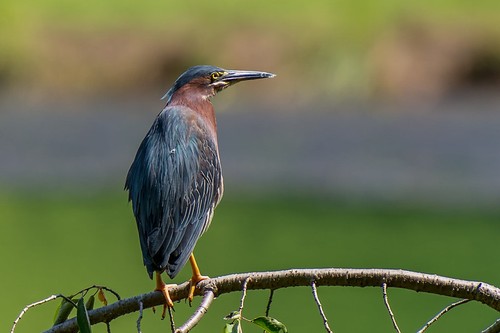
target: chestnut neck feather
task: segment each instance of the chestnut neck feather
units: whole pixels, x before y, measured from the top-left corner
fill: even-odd
[[[213,88],[202,84],[194,80],[189,83],[184,85],[176,91],[174,92],[167,106],[182,106],[187,107],[199,114],[202,118],[208,122],[211,131],[212,131],[215,138],[217,137],[217,127],[215,115],[215,111],[209,97],[215,96],[215,92]]]

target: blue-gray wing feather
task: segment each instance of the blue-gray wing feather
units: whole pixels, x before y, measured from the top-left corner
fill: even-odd
[[[140,146],[127,176],[125,188],[129,190],[129,196],[137,223],[144,262],[150,276],[156,271],[166,271],[172,279],[186,263],[199,237],[209,226],[214,210],[222,195],[222,175],[216,139],[201,117],[190,109],[183,107],[167,107],[158,116]]]

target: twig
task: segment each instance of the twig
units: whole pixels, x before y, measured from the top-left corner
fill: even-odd
[[[470,301],[469,299],[463,299],[461,300],[453,303],[447,306],[424,325],[417,333],[421,333],[425,332],[428,328],[442,316],[447,312],[453,308],[462,304],[466,303]]]
[[[118,293],[111,289],[105,286],[95,285],[85,288],[70,296],[69,298],[73,298],[75,296],[79,294],[88,292],[89,290],[94,288],[98,289],[102,289],[108,291],[114,295],[119,301],[121,298]]]
[[[385,305],[388,311],[392,322],[394,327],[398,333],[402,333],[401,332],[398,326],[394,315],[392,311],[388,300],[387,291],[387,283],[384,282],[382,285],[383,297]]]
[[[175,333],[176,329],[174,320],[173,311],[174,313],[173,308],[169,307],[167,307],[169,315],[170,324],[171,332],[174,333]]]
[[[139,301],[139,316],[137,320],[137,331],[138,333],[142,333],[141,328],[141,323],[143,316],[143,302],[141,301]]]
[[[491,325],[481,332],[482,333],[496,333],[500,332],[500,318],[499,318]]]
[[[316,284],[314,280],[313,279],[311,283],[312,291],[313,295],[316,303],[318,307],[321,317],[322,317],[325,328],[328,333],[333,333],[333,332],[329,326],[327,317],[326,316],[324,312],[320,301],[318,296],[317,291]]]
[[[270,312],[271,305],[273,298],[274,293],[274,289],[272,289],[271,288],[270,293],[266,307],[265,316],[268,317]],[[266,333],[266,330],[264,330],[263,333]]]
[[[384,282],[394,288],[401,288],[453,297],[470,299],[481,302],[500,312],[500,288],[482,282],[461,280],[435,275],[403,270],[377,269],[356,269],[328,268],[326,269],[294,269],[290,270],[234,274],[210,279],[199,282],[197,288],[202,292],[208,288],[212,288],[216,296],[241,291],[241,281],[251,277],[252,283],[248,285],[248,290],[277,289],[289,287],[308,286],[313,278],[318,286],[364,286],[380,287]],[[142,299],[145,309],[164,304],[164,298],[161,292],[151,292],[119,301],[88,312],[92,324],[110,321],[126,314],[138,311],[139,307],[138,301]],[[78,328],[75,317],[45,331],[50,333],[76,332]],[[169,289],[170,297],[175,301],[187,298],[190,284],[186,282]]]
[[[10,333],[14,333],[16,327],[18,323],[22,317],[29,309],[34,307],[45,303],[55,299],[59,297],[61,295],[51,295],[51,296],[47,298],[37,302],[27,305],[20,313],[13,323]]]
[[[266,317],[269,316],[271,305],[273,298],[274,293],[274,289],[271,289],[270,292],[269,298],[267,304],[265,314]]]
[[[197,325],[207,311],[213,301],[215,297],[214,291],[211,289],[207,289],[204,294],[201,303],[196,310],[192,316],[180,327],[174,333],[184,333],[188,332]]]
[[[107,287],[103,286],[96,286],[94,287],[100,288],[104,290],[108,291],[114,295],[117,299],[117,300],[121,300],[121,298],[119,294],[113,290]]]
[[[248,283],[250,279],[250,277],[247,277],[244,281],[242,287],[242,296],[240,302],[240,306],[238,310],[240,318],[241,316],[242,318],[242,311],[244,306],[244,302],[246,297]]]

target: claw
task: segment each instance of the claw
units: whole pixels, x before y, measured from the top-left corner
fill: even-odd
[[[193,275],[191,279],[189,280],[190,286],[188,297],[189,302],[191,305],[192,299],[193,301],[195,289],[197,284],[201,281],[210,278],[207,276],[197,275]]]
[[[163,308],[162,315],[162,319],[164,319],[166,315],[167,306],[168,307],[173,308],[174,304],[170,297],[168,290],[169,287],[175,286],[175,284],[170,284],[168,285],[164,283],[161,277],[161,273],[160,272],[156,272],[156,286],[155,291],[161,291],[165,299],[165,302]]]

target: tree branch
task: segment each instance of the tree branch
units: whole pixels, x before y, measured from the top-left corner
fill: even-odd
[[[12,328],[10,332],[10,333],[14,333],[16,327],[18,323],[26,312],[30,309],[36,306],[46,303],[59,297],[58,295],[52,295],[47,298],[43,300],[27,305],[21,312],[18,317],[14,320]]]
[[[203,296],[202,301],[192,316],[187,320],[185,324],[184,324],[175,331],[175,333],[184,333],[188,332],[197,325],[202,318],[204,314],[208,311],[208,309],[215,297],[214,293],[212,289],[206,289],[206,290]]]
[[[434,323],[446,313],[452,309],[453,308],[466,303],[470,301],[469,299],[463,299],[461,300],[453,303],[447,306],[430,320],[418,331],[415,333],[422,333],[424,332]]]
[[[325,314],[321,303],[318,296],[317,289],[315,281],[312,281],[311,285],[312,289],[313,296],[318,307],[318,309],[322,318],[325,328],[328,333],[333,333],[333,332],[329,326],[328,321],[328,320]]]
[[[393,312],[389,303],[387,292],[387,284],[384,282],[382,285],[382,290],[384,303],[389,313],[393,326],[397,332],[397,333],[401,333],[400,329],[397,323]]]
[[[484,330],[480,332],[482,333],[496,333],[500,332],[500,318],[499,318],[491,325]]]
[[[139,301],[139,316],[136,323],[137,323],[137,331],[138,333],[142,333],[141,327],[141,323],[143,316],[143,305],[142,301]]]
[[[287,287],[310,286],[313,279],[317,286],[330,286],[379,287],[385,283],[389,287],[402,288],[411,290],[479,301],[500,312],[500,289],[487,283],[455,279],[434,275],[403,270],[327,268],[329,269],[296,269],[280,271],[247,273],[229,275],[201,281],[197,286],[196,295],[204,294],[208,289],[212,290],[215,297],[228,293],[241,291],[242,283],[249,278],[247,287],[249,290],[264,289],[269,289],[273,290]],[[110,321],[126,314],[138,311],[141,300],[145,309],[165,303],[161,292],[151,292],[126,299],[121,300],[104,307],[89,311],[89,316],[91,324]],[[48,333],[77,332],[76,318],[73,318],[46,331]],[[175,301],[187,298],[190,283],[186,283],[169,288],[171,298]]]

